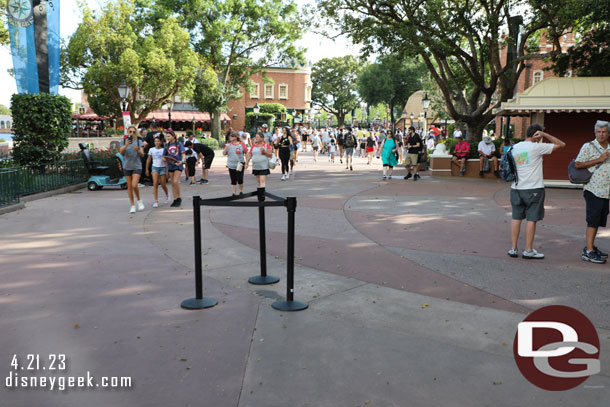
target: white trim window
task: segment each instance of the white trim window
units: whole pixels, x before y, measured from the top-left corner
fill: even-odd
[[[544,79],[544,74],[542,70],[537,70],[533,72],[532,77],[532,85],[534,85]]]
[[[278,99],[288,100],[288,85],[286,84],[279,84],[278,87]]]
[[[250,92],[250,98],[252,99],[261,97],[260,96],[260,84],[258,83],[254,83],[252,90],[251,94]]]
[[[274,97],[274,85],[272,84],[265,84],[264,87],[265,91],[264,96],[265,99],[273,99]]]

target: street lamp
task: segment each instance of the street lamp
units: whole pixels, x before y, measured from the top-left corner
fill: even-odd
[[[122,112],[126,112],[127,110],[127,100],[129,96],[130,92],[130,90],[129,85],[128,87],[124,78],[118,88],[118,92],[121,99],[121,104]]]
[[[169,103],[168,109],[168,113],[169,129],[172,129],[172,121],[171,114],[174,103],[173,98],[172,96],[172,99],[168,100],[168,105]]]
[[[406,129],[406,120],[408,113],[407,114],[406,110],[403,110],[401,117],[403,120],[403,133]]]
[[[430,105],[430,100],[428,97],[428,93],[426,92],[423,99],[422,100],[422,106],[424,110],[424,125],[423,129],[424,133],[427,129],[427,111]]]
[[[414,114],[412,113],[410,113],[410,127],[413,127]]]
[[[193,134],[195,134],[195,116],[193,116],[192,121]]]
[[[256,130],[258,123],[258,115],[260,112],[260,107],[257,102],[253,107],[253,111],[255,114],[255,122],[253,128],[254,128],[254,132],[256,132]]]

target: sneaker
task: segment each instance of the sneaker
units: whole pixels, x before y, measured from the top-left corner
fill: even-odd
[[[597,253],[595,250],[591,251],[587,251],[585,250],[582,254],[581,259],[582,257],[582,260],[600,264],[606,263],[607,260],[603,258],[599,255]]]
[[[350,165],[350,171],[353,171],[353,166]]]
[[[412,176],[413,175],[409,172],[404,178],[406,181],[406,179],[410,179]]]
[[[460,171],[459,176],[462,177],[463,177],[466,171],[466,169],[464,168]]]
[[[209,181],[206,179],[200,179],[198,182],[201,184],[207,184]]]
[[[138,200],[140,201],[137,201],[137,208],[139,211],[143,211],[145,208],[145,207],[142,200]]]
[[[479,176],[481,177],[485,176],[484,175],[483,171],[479,171]]]
[[[341,158],[340,157],[340,162],[342,165],[343,162]]]
[[[510,249],[507,254],[511,257],[515,258],[519,256],[518,249],[516,248],[512,249]]]
[[[285,179],[285,175],[282,175],[281,180],[282,181],[286,180]]]
[[[603,259],[607,259],[608,258],[608,254],[601,251],[595,246],[594,247],[593,251],[599,256]],[[583,248],[583,253],[586,252],[586,247]]]
[[[499,171],[494,171],[494,175],[498,178],[500,178],[500,176]]]
[[[287,174],[286,173],[285,178],[287,181],[289,179],[289,175],[291,174]]]
[[[167,204],[169,203],[169,196],[166,196],[164,203]]]
[[[384,175],[382,178],[384,180],[388,179],[386,178],[388,177]]]
[[[346,166],[345,169],[348,169],[349,167],[350,166]]]
[[[158,201],[154,201],[154,202],[152,206],[154,208],[158,208]]]
[[[522,253],[522,258],[527,259],[542,259],[544,258],[544,254],[538,252],[534,249],[531,251],[524,250]]]
[[[143,183],[138,183],[138,188],[143,188],[147,185],[141,184]]]
[[[421,178],[419,174],[416,173],[413,177],[414,181],[415,181]]]
[[[175,199],[171,205],[173,207],[180,207],[181,205],[182,199],[180,198],[176,198],[178,199]]]
[[[134,205],[133,204],[130,208],[130,213],[136,213],[136,206]]]

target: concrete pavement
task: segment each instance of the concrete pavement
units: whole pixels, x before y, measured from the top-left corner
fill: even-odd
[[[79,191],[31,202],[22,210],[0,216],[0,371],[9,376],[13,356],[66,354],[69,370],[61,375],[130,376],[134,386],[122,389],[71,389],[67,392],[3,387],[0,391],[1,406],[440,406],[516,406],[538,404],[601,406],[610,403],[609,306],[607,292],[609,265],[593,265],[580,261],[584,229],[584,203],[579,190],[547,190],[547,216],[538,229],[536,247],[548,256],[542,262],[508,258],[510,219],[507,182],[491,180],[431,178],[425,175],[418,181],[403,181],[404,169],[394,172],[399,178],[382,182],[379,160],[370,166],[358,157],[352,172],[323,158],[313,164],[310,153],[301,153],[295,177],[281,182],[277,168],[268,181],[268,190],[276,195],[297,197],[295,271],[295,299],[309,302],[310,309],[296,313],[278,312],[269,306],[277,298],[285,296],[286,209],[267,209],[268,274],[282,277],[274,286],[250,286],[246,280],[259,272],[257,213],[255,209],[203,208],[204,295],[218,298],[219,306],[201,311],[182,311],[180,301],[194,296],[191,196],[220,197],[231,192],[222,157],[216,157],[208,186],[182,184],[184,207],[151,209],[152,188],[143,188],[146,211],[130,215],[125,191]],[[512,344],[518,323],[532,310],[551,303],[573,306],[589,317],[598,328],[601,342],[602,373],[568,392],[546,392],[524,380],[514,363]],[[610,233],[604,229],[597,244],[610,249]],[[246,192],[256,189],[254,177],[246,175]],[[40,369],[30,375],[45,375]]]

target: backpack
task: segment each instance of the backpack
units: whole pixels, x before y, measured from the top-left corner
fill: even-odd
[[[355,139],[353,135],[354,134],[349,133],[345,138],[345,146],[349,148],[351,148],[355,146]]]
[[[507,182],[515,182],[515,184],[518,184],[518,177],[516,164],[514,158],[512,154],[513,146],[511,146],[503,155],[499,165],[499,172],[501,179]]]

